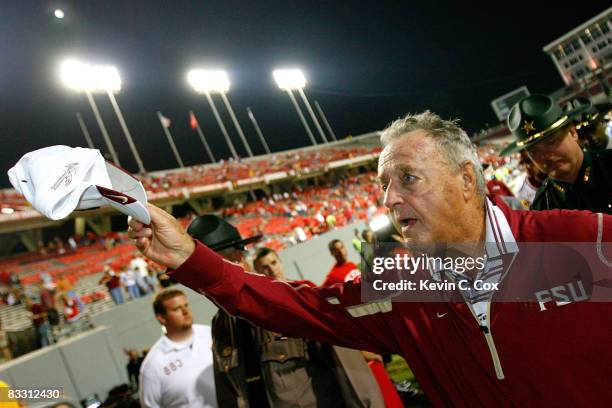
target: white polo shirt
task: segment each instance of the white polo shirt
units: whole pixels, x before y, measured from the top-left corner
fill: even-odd
[[[143,407],[151,408],[192,407],[216,408],[217,404],[214,380],[211,328],[208,326],[193,324],[194,334],[191,339],[180,343],[175,342],[164,336],[159,339],[150,350],[141,366],[140,377],[140,400]]]

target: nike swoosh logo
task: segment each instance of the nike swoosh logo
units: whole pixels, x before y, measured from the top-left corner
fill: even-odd
[[[113,201],[118,201],[122,204],[126,204],[128,203],[128,199],[127,197],[114,195],[107,194],[105,197],[113,199]]]
[[[437,312],[436,315],[439,318],[441,318],[448,314],[449,313],[441,313]]]

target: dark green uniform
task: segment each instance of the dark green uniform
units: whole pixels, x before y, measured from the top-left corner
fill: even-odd
[[[573,184],[549,178],[545,180],[543,184],[537,192],[531,210],[564,209],[575,209],[612,214],[612,149],[598,151],[584,151],[584,159],[577,180]]]

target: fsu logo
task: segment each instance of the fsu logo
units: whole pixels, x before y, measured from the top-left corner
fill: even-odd
[[[56,191],[64,181],[64,186],[68,186],[72,182],[72,178],[75,173],[76,175],[76,172],[78,168],[78,163],[72,163],[65,166],[65,170],[64,172],[56,182],[55,182],[51,188]]]

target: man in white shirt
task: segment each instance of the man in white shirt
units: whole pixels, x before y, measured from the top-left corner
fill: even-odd
[[[217,404],[213,373],[212,338],[209,326],[193,324],[193,316],[185,294],[177,288],[159,292],[154,301],[153,306],[156,318],[165,328],[166,334],[159,339],[150,350],[141,366],[140,379],[140,397],[141,405],[148,408],[193,407],[216,408]]]

